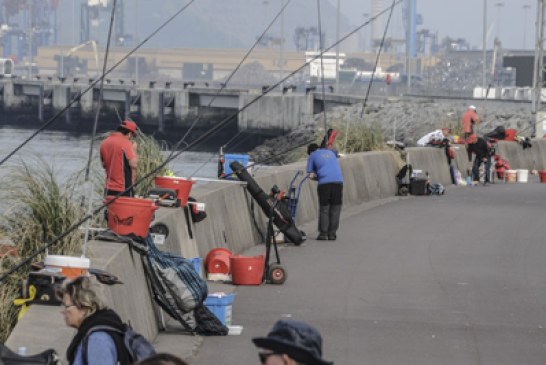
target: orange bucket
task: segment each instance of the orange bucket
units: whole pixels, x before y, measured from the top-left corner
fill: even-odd
[[[546,183],[546,170],[540,170],[539,172],[540,182],[542,183]]]
[[[151,199],[147,199],[124,197],[120,197],[107,206],[108,212],[108,228],[119,235],[126,235],[133,234],[137,236],[145,238],[148,234],[149,229],[153,216],[153,212],[158,209],[158,208]],[[106,203],[109,199],[107,198]]]
[[[232,275],[232,283],[236,285],[260,285],[263,281],[265,259],[263,255],[249,257],[237,255],[235,256],[231,256],[230,260]]]
[[[157,187],[175,190],[177,193],[177,197],[180,201],[180,206],[186,206],[190,192],[195,181],[186,179],[179,177],[157,176],[154,178],[154,182]]]
[[[205,266],[208,274],[228,274],[231,272],[230,261],[230,257],[232,256],[232,252],[228,249],[224,248],[217,248],[210,250],[205,259]]]

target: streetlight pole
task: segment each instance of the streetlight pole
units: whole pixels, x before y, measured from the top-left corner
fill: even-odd
[[[33,2],[29,2],[29,21],[28,42],[28,47],[29,45],[28,54],[28,78],[30,81],[32,74],[32,68],[33,54],[32,50],[33,24],[32,3]]]
[[[339,42],[337,42],[340,38],[340,1],[342,0],[337,0],[337,12],[336,33],[336,43],[337,41],[336,48],[336,77],[335,92],[339,92]]]
[[[522,6],[524,13],[524,21],[523,26],[524,24],[523,41],[523,48],[521,49],[525,49],[526,47],[526,42],[527,24],[527,18],[528,10],[529,10],[531,6],[527,4],[526,4]]]
[[[483,0],[483,21],[482,56],[482,88],[483,86],[482,95],[484,97],[488,96],[484,94],[484,93],[487,88],[487,82],[486,78],[487,68],[486,64],[487,48],[486,50],[487,44],[487,0]]]
[[[284,79],[284,10],[282,10],[281,15],[281,21],[280,52],[280,80]],[[281,0],[281,9],[285,8],[284,7],[285,1]],[[282,91],[284,86],[282,82],[281,81],[280,87],[281,91]]]
[[[494,5],[497,7],[497,38],[500,42],[500,29],[501,9],[504,5],[504,3],[502,2],[498,2]]]

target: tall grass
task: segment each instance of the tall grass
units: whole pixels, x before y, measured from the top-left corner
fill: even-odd
[[[17,246],[21,258],[28,257],[54,238],[64,232],[83,216],[83,211],[76,202],[72,194],[75,188],[69,184],[74,180],[69,179],[67,184],[62,185],[57,179],[57,174],[54,168],[38,157],[34,157],[21,162],[10,170],[8,176],[3,179],[2,201],[8,206],[5,212],[0,218],[0,224],[7,238]],[[0,341],[4,342],[15,324],[18,310],[13,304],[13,300],[18,297],[22,279],[28,275],[28,268],[23,268],[3,282],[0,291]],[[50,253],[73,255],[81,253],[81,233],[75,230],[49,249]],[[15,260],[5,256],[0,262],[2,272],[9,270],[16,264]],[[36,256],[36,261],[43,260],[44,254]]]
[[[162,151],[167,150],[167,143],[158,141],[154,137],[139,133],[136,139],[137,144],[138,166],[136,173],[136,181],[145,176],[162,164],[166,158]],[[141,196],[147,196],[148,192],[153,184],[153,176],[146,179],[135,188],[135,194]],[[165,175],[169,168],[165,166],[158,171],[155,175],[158,176]]]
[[[381,150],[385,148],[383,132],[380,125],[376,123],[369,126],[362,123],[352,123],[347,130],[347,125],[337,124],[332,127],[338,131],[338,135],[336,139],[335,146],[339,151],[343,151],[346,153],[354,153]]]

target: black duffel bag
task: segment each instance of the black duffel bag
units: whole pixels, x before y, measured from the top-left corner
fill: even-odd
[[[26,356],[17,354],[11,350],[6,346],[0,342],[0,365],[54,365],[59,364],[57,353],[54,349],[49,349],[42,352],[38,354]]]

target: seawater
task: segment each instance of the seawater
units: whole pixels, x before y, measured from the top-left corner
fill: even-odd
[[[9,167],[21,164],[23,161],[27,161],[31,166],[35,163],[34,159],[38,156],[46,163],[53,167],[59,182],[64,181],[85,168],[87,164],[91,140],[90,136],[77,136],[65,132],[45,130],[36,136],[2,165],[0,165],[0,178],[9,174]],[[189,176],[215,178],[217,173],[217,154],[209,152],[183,152],[168,165],[176,176]],[[10,153],[33,134],[33,130],[25,129],[3,128],[0,131],[0,160],[4,159]],[[93,158],[98,160],[99,143],[94,143]],[[172,151],[164,151],[166,156]]]

